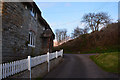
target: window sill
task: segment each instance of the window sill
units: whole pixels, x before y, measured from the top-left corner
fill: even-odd
[[[35,45],[28,44],[28,46],[35,48]]]

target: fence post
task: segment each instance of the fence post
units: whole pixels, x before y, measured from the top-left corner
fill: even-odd
[[[49,57],[49,52],[47,52],[47,56],[48,68],[48,73],[50,69]]]
[[[2,79],[2,64],[0,64],[0,80]]]
[[[31,80],[31,56],[28,56],[28,69],[30,72],[30,80]]]
[[[57,51],[56,52],[56,58],[58,58]]]
[[[62,51],[61,57],[63,57],[63,48]]]
[[[7,71],[6,66],[7,63],[5,63],[4,68],[5,69],[4,72],[5,70],[4,74],[4,78],[6,78],[6,69]]]

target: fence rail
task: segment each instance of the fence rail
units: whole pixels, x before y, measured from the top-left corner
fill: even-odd
[[[59,56],[63,56],[63,50],[59,51],[57,51],[53,53],[49,53],[48,51],[48,53],[44,55],[38,56],[31,58],[30,62],[29,64],[29,59],[28,58],[26,59],[15,61],[8,63],[0,64],[0,80],[8,77],[12,75],[16,74],[20,72],[28,69],[35,66],[45,62],[47,61],[48,63],[50,59],[51,60],[58,57]],[[32,65],[29,65],[30,64]]]

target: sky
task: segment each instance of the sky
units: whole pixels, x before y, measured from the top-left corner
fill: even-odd
[[[79,26],[80,28],[84,28],[85,24],[81,22],[83,15],[89,13],[93,13],[104,12],[108,13],[109,16],[110,14],[110,18],[114,21],[112,22],[116,22],[118,19],[118,2],[39,2],[35,1],[42,13],[43,18],[47,21],[51,28],[52,28],[52,29],[54,33],[56,29],[67,29],[68,33],[68,35],[72,35],[71,34],[76,27]]]

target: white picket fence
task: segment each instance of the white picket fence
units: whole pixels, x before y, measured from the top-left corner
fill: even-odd
[[[58,58],[58,56],[63,56],[63,50],[59,51],[57,51],[53,53],[49,53],[48,51],[48,53],[44,55],[38,56],[31,58],[29,58],[17,61],[9,62],[11,63],[0,64],[0,80],[8,77],[15,74],[28,69],[28,71],[30,67],[30,70],[32,66],[33,67],[42,63],[46,62],[46,60],[49,64],[49,60],[51,60],[55,58]]]

